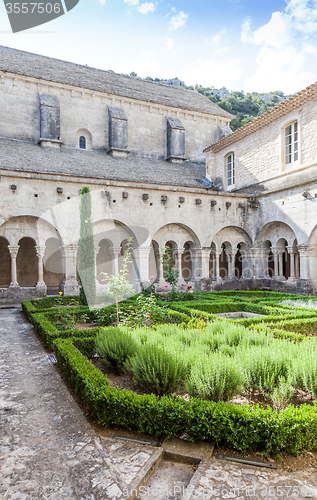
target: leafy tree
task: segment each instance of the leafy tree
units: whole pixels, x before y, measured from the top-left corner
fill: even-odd
[[[95,261],[93,229],[91,218],[91,197],[89,187],[85,186],[81,188],[79,204],[80,216],[80,234],[78,254],[78,268],[80,284],[80,302],[85,305],[91,305],[95,304],[96,293],[95,272]]]
[[[137,72],[136,74],[133,70],[130,74],[131,77],[137,77]]]
[[[160,248],[160,253],[161,259],[163,266],[163,272],[165,281],[171,285],[172,289],[172,293],[176,293],[179,275],[179,271],[172,266],[172,253],[170,247],[167,246],[165,247]]]
[[[117,317],[117,326],[120,321],[119,301],[122,300],[127,293],[130,289],[130,282],[127,278],[129,273],[128,265],[132,263],[133,241],[131,237],[127,241],[126,251],[125,251],[121,269],[116,276],[110,276],[105,272],[100,273],[106,277],[101,281],[106,281],[109,286],[109,293],[115,297]]]

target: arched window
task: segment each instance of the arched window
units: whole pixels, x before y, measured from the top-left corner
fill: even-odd
[[[84,136],[80,136],[79,139],[79,148],[82,149],[86,149],[86,138]]]
[[[296,121],[287,126],[285,129],[285,142],[284,140],[285,148],[285,166],[291,166],[297,162],[298,160],[298,122]]]
[[[235,162],[234,153],[230,153],[226,158],[226,171],[227,183],[227,187],[230,188],[234,186],[235,182]]]

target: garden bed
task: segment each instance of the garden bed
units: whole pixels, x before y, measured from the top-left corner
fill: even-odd
[[[88,359],[96,352],[96,338],[107,331],[97,325],[112,324],[115,312],[114,305],[91,311],[87,308],[66,303],[59,308],[56,299],[23,302],[23,309],[36,328],[47,345],[53,347],[63,373],[95,420],[102,425],[119,427],[152,435],[159,434],[166,437],[186,435],[188,439],[212,441],[217,445],[243,452],[258,450],[267,454],[285,452],[297,455],[306,451],[317,449],[317,413],[310,399],[303,404],[284,394],[292,384],[296,390],[316,396],[317,392],[313,368],[309,381],[296,376],[290,384],[288,377],[296,369],[300,370],[300,363],[295,363],[294,359],[305,360],[313,365],[317,359],[316,340],[307,338],[317,320],[317,310],[296,308],[296,304],[288,305],[280,304],[284,300],[297,300],[298,296],[268,292],[244,292],[196,293],[194,297],[173,297],[173,301],[162,301],[160,296],[155,302],[155,315],[147,312],[146,306],[148,302],[142,298],[142,315],[138,309],[139,297],[132,297],[120,305],[133,328],[129,332],[141,351],[146,344],[159,346],[186,365],[182,377],[186,381],[193,373],[193,366],[201,363],[191,384],[194,396],[189,399],[179,383],[180,392],[162,397],[144,393],[126,378],[119,380],[110,374],[109,380]],[[284,404],[274,404],[279,411],[259,405],[249,405],[241,396],[247,388],[249,400],[257,397],[259,402],[264,395],[256,386],[250,377],[242,383],[244,390],[233,395],[223,394],[224,401],[213,393],[211,397],[201,392],[198,381],[204,365],[215,363],[209,374],[224,368],[224,358],[231,370],[237,369],[239,361],[257,358],[250,352],[263,347],[273,358],[281,361],[284,370],[279,375],[280,379],[284,377],[285,387],[273,380],[264,388],[273,403],[272,394],[275,389],[280,388],[275,402],[284,398]],[[215,314],[244,312],[263,316],[230,320],[218,319]],[[212,331],[219,322],[228,325],[227,331]],[[138,328],[142,322],[150,322],[152,328]],[[247,370],[240,365],[240,371],[246,375]],[[282,411],[286,399],[289,406]],[[262,400],[262,405],[267,406],[267,400]],[[264,359],[263,351],[258,359]],[[310,298],[300,297],[305,301]],[[110,385],[118,385],[119,389]]]

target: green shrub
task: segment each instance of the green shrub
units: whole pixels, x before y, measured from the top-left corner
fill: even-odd
[[[239,355],[244,368],[245,382],[246,389],[252,394],[256,390],[260,391],[266,394],[271,394],[277,386],[278,387],[282,378],[288,380],[291,373],[291,362],[289,353],[284,350],[282,344],[275,340],[275,343],[267,347],[256,347],[252,348],[246,347],[241,347]]]
[[[123,372],[126,362],[133,356],[134,356],[137,350],[137,344],[128,332],[124,332],[118,327],[110,327],[102,329],[96,338],[95,344],[96,350],[101,359],[120,373]]]
[[[200,397],[201,399],[213,401],[228,401],[234,396],[241,393],[243,386],[243,376],[242,371],[237,362],[223,355],[214,354],[203,358],[193,366],[189,377],[185,384],[186,390],[191,396]]]
[[[294,361],[294,374],[296,381],[296,387],[307,392],[311,395],[313,399],[317,400],[317,346],[315,341],[311,341],[310,339],[306,339],[300,346],[300,349],[296,358]]]
[[[155,345],[145,345],[139,349],[135,357],[130,360],[130,367],[136,381],[147,391],[160,396],[174,392],[180,384],[184,377],[186,368],[181,359],[174,353],[170,353],[162,347]]]

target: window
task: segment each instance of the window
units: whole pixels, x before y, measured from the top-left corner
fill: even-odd
[[[79,148],[82,149],[86,149],[86,138],[84,136],[80,136],[79,139]]]
[[[226,160],[227,166],[227,185],[228,187],[232,187],[235,183],[235,170],[234,157],[234,153],[230,153],[232,154],[228,155]]]
[[[285,165],[290,165],[298,161],[298,123],[297,121],[285,127]]]

